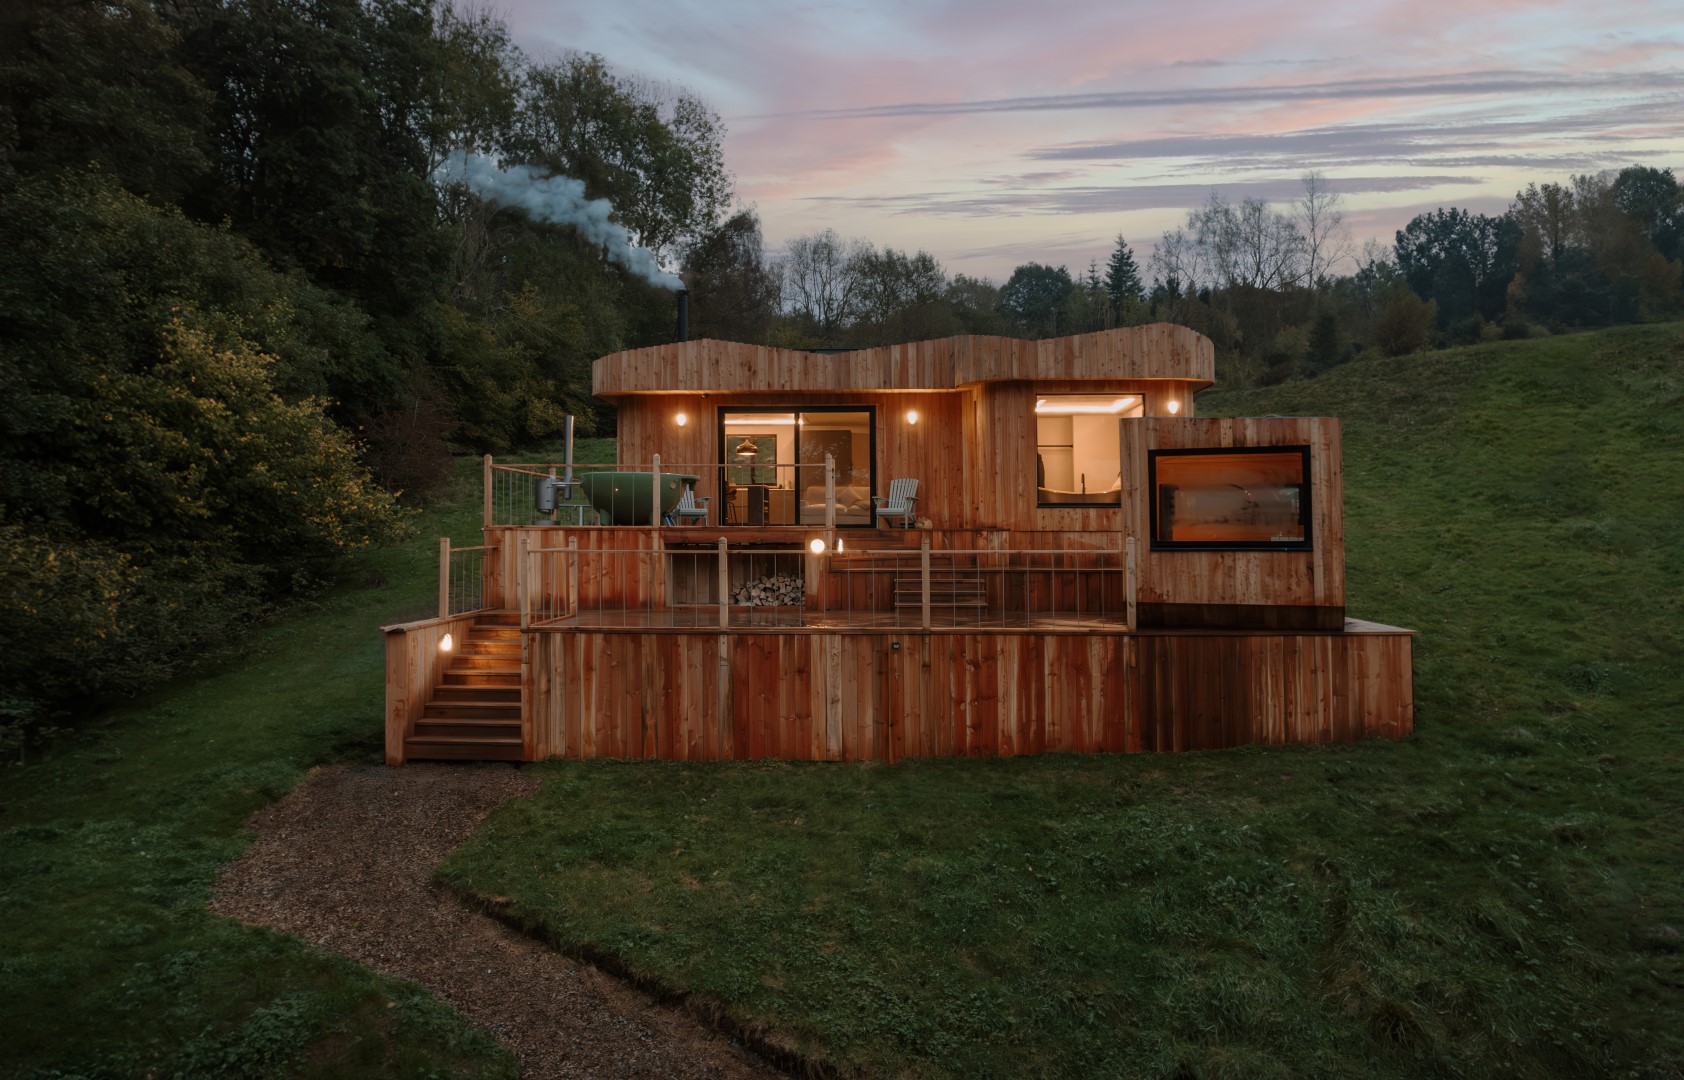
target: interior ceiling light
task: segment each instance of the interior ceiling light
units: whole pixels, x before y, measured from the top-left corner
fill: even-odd
[[[757,456],[759,452],[758,447],[749,439],[745,438],[736,448],[735,452],[736,456],[747,458],[753,458]]]
[[[1135,398],[1130,396],[1115,399],[1109,402],[1081,401],[1042,398],[1038,399],[1035,408],[1036,414],[1051,415],[1094,414],[1118,414],[1133,404]]]

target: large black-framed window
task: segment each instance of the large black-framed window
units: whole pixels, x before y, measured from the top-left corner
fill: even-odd
[[[717,413],[721,503],[726,524],[823,526],[826,506],[825,462],[827,453],[836,466],[836,525],[846,527],[870,527],[874,522],[873,494],[876,489],[876,407],[867,405],[769,406],[721,406]]]
[[[1156,550],[1310,550],[1313,544],[1310,447],[1306,445],[1169,449],[1148,451],[1151,547]]]

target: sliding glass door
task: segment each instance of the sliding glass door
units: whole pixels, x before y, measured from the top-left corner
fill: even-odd
[[[720,411],[721,496],[727,524],[823,526],[826,515],[826,455],[835,467],[836,524],[868,527],[873,521],[875,414],[870,407],[829,407],[726,409]]]

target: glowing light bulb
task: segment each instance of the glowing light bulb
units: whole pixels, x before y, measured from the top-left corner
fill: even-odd
[[[913,409],[906,412],[906,422],[910,425],[916,425],[919,420],[919,414],[917,410]]]
[[[1172,415],[1178,414],[1182,404],[1177,400],[1169,400],[1166,406],[1168,412]]]
[[[810,541],[808,546],[813,555],[823,555],[827,546],[825,540],[821,538],[815,538]]]
[[[675,421],[676,425],[682,428],[687,425],[688,421],[687,413],[682,412],[676,413]]]
[[[450,652],[453,648],[453,637],[450,633],[446,633],[439,642],[440,651],[445,652]]]

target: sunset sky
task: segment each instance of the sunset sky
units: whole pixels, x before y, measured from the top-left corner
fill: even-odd
[[[503,12],[523,49],[539,59],[569,48],[598,52],[622,72],[677,84],[709,101],[727,123],[726,158],[742,201],[759,208],[769,248],[825,227],[895,248],[929,250],[952,272],[1003,278],[1025,260],[1066,264],[1075,272],[1107,256],[1118,232],[1127,236],[1143,264],[1155,239],[1216,190],[1229,199],[1293,200],[1306,170],[1320,170],[1340,194],[1354,237],[1386,240],[1415,214],[1444,205],[1500,212],[1524,184],[1637,163],[1684,171],[1684,2],[1362,2],[1008,3],[1000,1],[793,3],[507,0]]]

